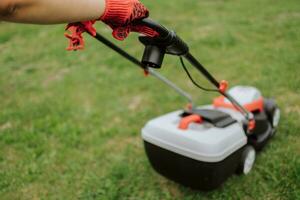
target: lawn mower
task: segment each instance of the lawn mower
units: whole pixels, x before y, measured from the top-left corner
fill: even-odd
[[[151,120],[141,129],[146,153],[153,168],[162,175],[183,185],[200,190],[211,190],[220,186],[229,177],[233,174],[249,174],[255,162],[256,152],[260,151],[275,134],[279,123],[280,115],[280,110],[273,99],[264,98],[258,89],[248,86],[238,86],[228,89],[227,81],[217,81],[191,53],[188,46],[175,32],[148,18],[134,22],[140,25],[146,26],[158,32],[159,36],[152,38],[143,35],[139,36],[139,40],[145,47],[141,61],[120,48],[98,33],[94,37],[101,42],[144,70],[146,75],[152,75],[173,89],[189,102],[187,108],[169,113]],[[183,69],[196,87],[209,92],[218,92],[220,97],[214,98],[212,105],[197,106],[189,94],[161,75],[156,70],[162,67],[165,55],[178,56]],[[186,60],[199,71],[203,76],[209,80],[216,89],[204,88],[194,80],[185,63]]]

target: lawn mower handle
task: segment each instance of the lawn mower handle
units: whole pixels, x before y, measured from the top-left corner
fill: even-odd
[[[174,89],[183,96],[187,98],[193,105],[192,97],[179,88],[173,83],[163,77],[152,69],[150,68],[160,68],[162,64],[165,54],[169,54],[185,58],[192,65],[201,73],[218,89],[220,93],[228,99],[244,116],[247,122],[253,122],[254,118],[253,114],[247,110],[236,100],[230,94],[225,91],[219,90],[221,85],[219,81],[217,81],[195,57],[190,53],[188,45],[173,31],[169,30],[163,26],[156,22],[148,18],[146,18],[135,22],[136,25],[141,25],[146,26],[154,30],[159,33],[159,37],[152,38],[145,36],[140,36],[139,41],[145,45],[145,50],[143,56],[142,61],[140,61],[98,33],[94,36],[97,40],[101,42],[118,53],[122,56],[136,65],[142,68],[147,72],[159,79]]]

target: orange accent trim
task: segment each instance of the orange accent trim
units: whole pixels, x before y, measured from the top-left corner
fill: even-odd
[[[144,76],[147,77],[149,76],[149,71],[145,69],[144,70]]]
[[[257,100],[256,100],[251,103],[243,105],[247,111],[252,112],[259,110],[261,112],[263,112],[264,108],[264,101],[262,97]],[[213,103],[214,107],[218,107],[227,108],[231,109],[238,110],[237,108],[230,103],[225,102],[225,98],[224,96],[220,96],[220,97],[215,98]]]
[[[220,83],[219,90],[221,93],[225,93],[227,90],[229,86],[229,85],[228,81],[224,80],[223,79]]]
[[[249,131],[253,131],[255,129],[256,125],[256,124],[255,120],[250,120],[248,124],[248,129]]]
[[[182,130],[187,130],[189,125],[192,123],[202,123],[203,121],[202,117],[198,115],[194,115],[196,114],[185,117],[181,120],[178,128]]]

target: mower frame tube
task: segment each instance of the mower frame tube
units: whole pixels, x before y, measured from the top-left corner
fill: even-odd
[[[249,122],[254,120],[254,115],[247,110],[236,100],[232,97],[229,93],[220,91],[220,84],[206,69],[189,51],[189,47],[174,31],[170,31],[166,28],[159,24],[148,18],[146,18],[136,22],[136,24],[143,25],[148,27],[154,30],[159,33],[159,38],[148,39],[145,37],[140,38],[141,41],[146,47],[152,43],[159,48],[165,48],[165,53],[178,56],[182,56],[191,64],[211,82],[218,90],[220,94],[224,96],[244,115],[245,119]],[[178,87],[173,83],[150,68],[148,68],[153,66],[141,62],[137,59],[110,41],[98,33],[94,37],[105,45],[118,53],[125,58],[146,71],[148,73],[152,75],[172,88],[182,96],[186,98],[192,106],[194,105],[191,96]]]
[[[92,36],[90,33],[90,35],[105,45],[119,54],[137,66],[145,70],[147,70],[147,67],[145,66],[137,59],[113,43],[100,34],[98,33],[96,33],[96,36]]]
[[[154,70],[146,66],[136,58],[125,51],[110,41],[100,34],[96,32],[96,36],[92,36],[90,33],[90,35],[108,47],[116,52],[123,57],[131,62],[137,66],[141,68],[151,75],[167,85],[177,92],[179,95],[187,99],[189,103],[192,107],[193,108],[195,104],[190,94],[187,93],[172,82],[165,77],[160,74]]]

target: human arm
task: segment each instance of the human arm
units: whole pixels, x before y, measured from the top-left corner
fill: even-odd
[[[104,13],[105,7],[105,0],[0,0],[0,21],[5,21],[22,23],[43,24],[53,24],[75,22],[81,21],[85,21],[97,19]]]
[[[100,20],[108,25],[112,28],[114,37],[119,40],[123,40],[128,36],[130,32],[138,32],[148,36],[153,37],[158,34],[154,31],[144,26],[134,25],[134,21],[148,17],[149,15],[148,9],[138,0],[59,0],[0,0],[0,20],[23,23],[46,24],[69,23],[67,30],[71,31],[71,34],[66,34],[66,37],[71,40],[68,50],[75,50],[82,49],[84,45],[82,33],[87,32],[95,36],[95,30],[93,25],[96,21]]]

